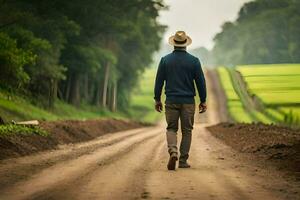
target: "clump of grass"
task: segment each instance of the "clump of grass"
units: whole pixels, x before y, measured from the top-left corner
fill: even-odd
[[[37,126],[27,125],[5,124],[7,125],[0,125],[0,137],[4,136],[19,135],[33,135],[48,136],[49,134],[48,132],[44,130]]]

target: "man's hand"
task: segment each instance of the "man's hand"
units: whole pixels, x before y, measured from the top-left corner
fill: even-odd
[[[203,113],[206,112],[207,108],[207,106],[205,102],[201,103],[199,105],[199,113]]]
[[[155,104],[155,110],[158,112],[162,112],[163,108],[163,106],[161,102],[160,101],[156,101]]]

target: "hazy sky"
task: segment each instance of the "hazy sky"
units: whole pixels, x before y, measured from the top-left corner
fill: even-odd
[[[213,38],[216,33],[220,32],[222,24],[226,21],[232,21],[236,19],[238,12],[240,8],[245,2],[249,2],[251,0],[165,0],[165,4],[169,5],[169,10],[161,12],[160,21],[161,23],[170,26],[164,37],[164,42],[168,43],[167,42],[168,37],[176,32],[176,30],[182,30],[186,31],[188,35],[190,35],[193,40],[192,48],[204,46],[210,49],[213,45]]]

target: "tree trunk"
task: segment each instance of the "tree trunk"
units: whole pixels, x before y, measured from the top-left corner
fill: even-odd
[[[95,86],[95,80],[89,80],[88,86],[89,96],[88,102],[91,104],[94,104],[95,90],[96,89]]]
[[[71,80],[72,76],[71,74],[70,74],[68,74],[68,76],[65,87],[64,96],[65,101],[68,102],[70,97]]]
[[[68,101],[70,103],[77,106],[80,104],[80,100],[79,83],[79,75],[77,73],[73,73],[72,75],[70,89],[70,93]]]
[[[48,104],[49,108],[53,108],[54,107],[54,103],[57,97],[57,89],[58,85],[57,80],[54,79],[50,79],[49,82],[49,89]]]
[[[111,100],[112,94],[111,96],[112,91],[111,93],[112,87],[110,83],[108,87],[107,100],[107,107],[111,112]]]
[[[87,101],[89,100],[89,77],[87,72],[84,76],[83,85],[83,96],[86,102]]]
[[[99,106],[100,104],[101,94],[102,92],[100,84],[98,82],[95,84],[94,91],[94,97],[93,101],[95,106]]]
[[[4,125],[5,123],[3,119],[2,119],[0,115],[0,125]]]
[[[117,82],[113,84],[112,99],[111,109],[113,112],[117,111]]]
[[[59,84],[58,83],[57,95],[58,99],[63,100],[64,100],[63,94],[60,87],[59,88]]]
[[[104,82],[103,83],[102,98],[102,107],[105,108],[106,108],[107,104],[107,98],[108,84],[109,78],[110,68],[110,64],[108,61],[105,66]]]

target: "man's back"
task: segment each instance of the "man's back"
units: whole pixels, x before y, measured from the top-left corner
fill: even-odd
[[[197,94],[195,93],[194,80],[195,80],[200,96],[202,102],[205,102],[206,93],[205,86],[205,81],[203,73],[201,67],[199,59],[186,52],[185,49],[176,49],[172,52],[161,59],[158,70],[156,79],[155,94],[155,99],[159,101],[158,96],[160,96],[164,80],[166,84],[165,86],[166,102],[169,103],[194,103],[194,96]]]
[[[174,52],[164,57],[164,61],[166,76],[166,86],[165,88],[166,94],[169,98],[190,97],[194,97],[195,95],[194,81],[195,77],[197,62],[199,62],[198,59],[191,55],[185,51],[181,50],[174,50]]]

